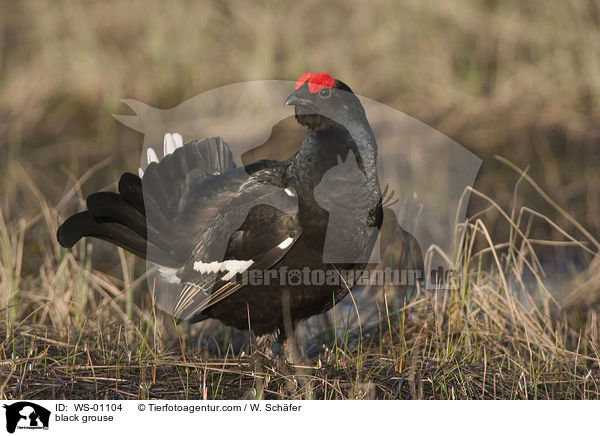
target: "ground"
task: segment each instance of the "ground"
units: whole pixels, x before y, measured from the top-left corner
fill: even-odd
[[[598,1],[530,2],[471,0],[463,2],[373,1],[368,8],[349,2],[301,2],[251,6],[217,0],[194,3],[128,2],[3,2],[0,31],[0,399],[86,398],[599,398],[599,304],[600,158],[598,154],[600,106]],[[401,289],[381,288],[360,292],[329,314],[299,326],[299,339],[307,361],[296,367],[283,365],[250,345],[248,336],[209,322],[196,327],[178,323],[155,309],[146,286],[145,263],[105,243],[85,241],[66,251],[54,239],[60,221],[82,207],[85,196],[101,189],[113,190],[120,174],[138,168],[143,137],[116,122],[111,114],[126,112],[119,99],[132,98],[166,109],[200,93],[227,84],[251,80],[294,79],[307,70],[327,71],[350,85],[357,94],[380,101],[423,121],[481,157],[484,161],[469,202],[466,222],[459,223],[456,250],[445,254],[460,273],[455,290],[422,291],[405,302]]]

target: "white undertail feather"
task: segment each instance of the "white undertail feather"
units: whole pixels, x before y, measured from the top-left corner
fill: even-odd
[[[163,156],[173,153],[177,148],[181,148],[183,145],[183,139],[181,134],[177,133],[165,133],[163,140]],[[147,152],[147,161],[149,165],[152,162],[160,162],[155,151],[152,147],[148,147]],[[142,178],[144,174],[144,170],[142,168],[138,168],[138,173],[140,178]]]
[[[181,148],[183,145],[183,139],[181,134],[177,133],[173,133],[172,135],[175,142],[175,148]]]
[[[172,134],[168,133],[164,135],[163,144],[163,155],[165,156],[174,152],[175,148],[175,142],[173,138]]]
[[[148,164],[152,163],[153,162],[159,162],[157,155],[153,148],[149,147],[148,146],[147,153],[147,158]]]
[[[183,140],[182,136],[178,133],[167,133],[164,135],[163,146],[164,156],[172,153],[178,148],[183,147]]]

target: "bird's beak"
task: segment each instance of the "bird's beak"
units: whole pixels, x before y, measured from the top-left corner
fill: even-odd
[[[307,106],[311,104],[311,101],[297,96],[296,93],[292,93],[285,101],[284,105],[287,106]]]

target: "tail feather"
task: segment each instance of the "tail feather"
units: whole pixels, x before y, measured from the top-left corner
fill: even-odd
[[[131,173],[124,173],[119,180],[119,193],[99,192],[91,195],[86,199],[87,210],[71,216],[58,228],[57,237],[60,244],[66,247],[72,247],[81,237],[94,237],[106,240],[135,254],[158,264],[170,267],[178,267],[184,264],[190,254],[186,249],[188,244],[182,244],[180,240],[186,229],[178,229],[174,220],[178,213],[178,202],[192,178],[205,174],[219,174],[235,168],[232,154],[227,144],[220,138],[215,137],[200,141],[192,140],[157,162],[150,163],[141,178]]]
[[[213,137],[200,141],[195,139],[189,142],[195,145],[192,147],[183,147],[180,153],[185,153],[185,159],[182,161],[188,166],[187,171],[199,171],[203,173],[223,173],[235,168],[235,164],[233,160],[233,156],[227,143],[220,137]],[[173,155],[176,156],[177,150]]]
[[[148,243],[146,239],[119,222],[98,220],[85,211],[74,215],[68,218],[59,228],[57,234],[57,238],[60,244],[65,247],[70,248],[83,237],[93,237],[105,240],[114,244],[138,256],[169,267],[177,267],[181,265],[181,260],[153,245]]]
[[[141,213],[128,201],[120,194],[109,192],[99,192],[89,196],[86,201],[88,212],[92,217],[100,221],[104,221],[117,222],[124,225],[153,244],[164,250],[169,251],[169,243],[151,226],[147,225],[146,218],[143,213]]]
[[[117,193],[109,192],[97,192],[87,197],[86,204],[89,213],[92,217],[100,219],[104,218],[120,222],[143,237],[147,238],[148,231],[146,223],[146,217],[141,213],[130,203],[123,197]]]
[[[154,229],[168,230],[171,226],[170,220],[168,218],[164,209],[156,199],[148,193],[145,196],[142,187],[142,180],[136,175],[126,172],[121,176],[118,189],[122,197],[128,202],[140,213],[146,218],[147,225]]]
[[[145,211],[143,195],[142,184],[140,177],[132,173],[126,172],[120,177],[118,188],[120,194],[136,208],[141,214],[145,215]]]
[[[166,216],[173,217],[177,214],[177,204],[184,190],[189,184],[191,179],[202,174],[212,174],[223,173],[235,168],[232,154],[228,145],[219,137],[213,137],[201,141],[191,140],[182,147],[177,149],[171,154],[165,156],[158,162],[153,162],[149,164],[144,173],[142,183],[145,201],[151,196]]]

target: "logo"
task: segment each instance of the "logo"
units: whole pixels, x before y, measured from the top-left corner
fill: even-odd
[[[4,405],[6,417],[6,428],[9,433],[14,433],[16,429],[48,429],[51,412],[45,408],[34,403],[25,401],[21,401],[8,405]]]
[[[199,201],[184,211],[175,199],[186,195],[213,199],[213,184],[206,181],[216,173],[268,161],[284,161],[298,151],[305,138],[306,128],[299,123],[292,107],[284,104],[295,84],[287,81],[268,80],[232,84],[205,92],[169,109],[161,110],[135,100],[122,100],[136,115],[113,115],[123,124],[144,134],[144,146],[139,167],[147,222],[155,223],[145,249],[149,270],[161,265],[173,264],[172,253],[190,253],[198,243],[208,255],[206,262],[198,262],[198,271],[204,274],[202,292],[180,285],[181,269],[167,267],[159,268],[159,275],[148,274],[149,286],[159,309],[187,320],[205,303],[221,268],[229,270],[226,280],[246,270],[243,261],[224,263],[229,242],[238,237],[248,215],[256,210],[268,210],[292,217],[299,216],[301,198],[317,202],[311,210],[323,212],[317,218],[326,223],[326,234],[303,236],[322,257],[323,268],[313,268],[316,282],[327,281],[326,266],[334,264],[350,270],[374,269],[373,277],[393,270],[402,282],[402,272],[418,271],[417,279],[428,289],[454,289],[461,274],[451,255],[460,241],[470,192],[482,160],[451,139],[427,125],[393,108],[362,96],[357,96],[366,117],[366,124],[327,104],[299,110],[308,121],[324,117],[344,127],[358,146],[323,158],[306,179],[312,181],[297,186],[305,191],[265,184],[246,191],[247,195],[219,206],[207,232],[203,223],[197,223],[200,235],[211,235],[200,241],[189,236],[191,229],[178,229],[182,214],[192,215],[205,208]],[[185,192],[181,193],[182,181],[173,176],[186,171],[194,159],[198,162],[194,184],[184,180]],[[188,153],[181,150],[185,141],[204,138],[210,146]],[[283,275],[287,284],[308,284],[303,275],[292,269]],[[249,274],[260,273],[262,283],[275,277],[274,270],[257,271],[255,264]],[[251,183],[252,175],[238,173],[236,182],[241,188]],[[380,203],[383,217],[372,213]],[[288,247],[287,240],[282,240],[280,249]],[[160,175],[157,166],[165,158]],[[379,196],[364,194],[377,191]]]

